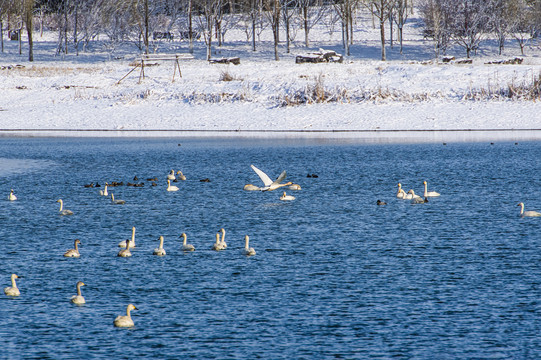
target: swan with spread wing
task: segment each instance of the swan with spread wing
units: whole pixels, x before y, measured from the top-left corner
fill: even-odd
[[[281,187],[292,185],[292,182],[288,182],[283,184],[280,183],[285,179],[286,175],[286,171],[284,170],[278,177],[275,181],[271,180],[271,178],[265,173],[264,172],[253,165],[251,165],[251,167],[254,171],[260,178],[263,182],[264,186],[259,189],[262,191],[270,191],[275,190]]]

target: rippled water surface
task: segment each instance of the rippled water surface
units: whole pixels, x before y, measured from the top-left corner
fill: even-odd
[[[541,211],[541,142],[407,145],[366,145],[349,142],[297,140],[97,139],[5,139],[0,139],[0,207],[0,286],[8,286],[11,272],[20,275],[20,298],[0,297],[0,357],[53,359],[153,357],[175,359],[245,358],[250,359],[396,358],[445,359],[468,358],[541,359],[541,311],[540,307],[541,257],[541,218],[520,218],[517,203],[523,201],[528,209]],[[292,202],[279,202],[280,192],[243,192],[244,183],[262,184],[249,165],[254,164],[275,178],[284,169],[288,179],[303,186]],[[422,181],[443,195],[419,206],[395,198],[397,182],[422,194]],[[144,182],[144,187],[121,186],[108,189],[127,204],[115,205],[84,184],[107,181]],[[130,237],[132,226],[136,227],[136,247],[131,258],[117,258],[117,243]],[[112,322],[131,302],[139,309],[132,312],[135,328],[117,329]],[[180,191],[167,193],[165,176],[171,169],[182,170],[188,180],[176,183]],[[85,306],[69,303],[77,281],[84,281]],[[218,230],[226,228],[227,251],[210,251]],[[78,237],[82,242],[80,259],[66,259],[62,255]],[[180,233],[185,232],[197,251],[182,253]],[[258,255],[247,257],[241,254],[246,233]],[[166,257],[152,256],[160,235],[165,237]],[[59,197],[74,216],[58,216]],[[13,203],[6,200],[12,187],[19,199]],[[147,178],[158,177],[158,186],[151,186]],[[376,199],[388,201],[386,206],[376,206]]]

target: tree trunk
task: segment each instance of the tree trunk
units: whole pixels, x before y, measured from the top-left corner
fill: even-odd
[[[145,53],[148,54],[149,52],[149,11],[148,0],[145,0],[144,3],[144,32],[145,30],[144,37]]]
[[[3,30],[3,23],[1,17],[0,18],[0,38],[1,50],[2,54],[4,51],[4,47]]]
[[[33,31],[32,33],[33,24],[32,19],[33,21],[33,13],[34,1],[32,0],[28,0],[28,2],[25,10],[26,12],[26,27],[28,35],[29,54],[28,61],[32,62],[34,61],[33,54]]]
[[[380,20],[380,28],[381,46],[381,59],[382,61],[386,61],[385,42],[385,30],[384,26],[385,26],[384,20]],[[380,19],[383,19],[383,15],[382,18]]]
[[[305,36],[305,46],[308,47],[309,47],[309,38],[308,19],[308,8],[307,6],[303,6],[303,20]]]
[[[193,32],[192,13],[192,0],[189,0],[188,5],[188,24],[189,30],[188,28],[189,44],[189,53],[193,54]]]

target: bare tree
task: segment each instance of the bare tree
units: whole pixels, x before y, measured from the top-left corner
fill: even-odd
[[[434,50],[436,59],[440,54],[440,50],[444,55],[451,40],[451,23],[450,19],[453,15],[446,5],[446,2],[441,0],[424,0],[419,5],[420,10],[423,17],[425,27],[424,32],[425,37],[434,39]]]
[[[351,55],[350,54],[350,46],[352,41],[351,37],[352,31],[352,18],[353,18],[352,14],[356,5],[356,0],[341,0],[334,3],[334,7],[336,11],[339,15],[342,22],[342,35],[343,45],[347,56]]]
[[[302,21],[304,32],[304,42],[306,47],[309,47],[309,33],[312,28],[323,19],[325,15],[329,14],[328,7],[324,6],[322,0],[299,0],[299,5],[302,15]]]
[[[451,2],[455,11],[453,16],[454,22],[452,37],[457,44],[465,49],[467,58],[470,58],[471,52],[477,50],[486,32],[488,20],[486,2],[482,0],[452,0]]]
[[[264,13],[271,27],[273,35],[274,45],[274,50],[275,60],[279,61],[278,47],[279,39],[279,31],[280,17],[281,7],[280,0],[263,0],[263,7]]]
[[[392,10],[394,0],[369,0],[367,5],[367,7],[378,20],[379,22],[380,33],[381,47],[381,60],[384,61],[386,60],[385,42],[385,23],[388,19]]]
[[[404,53],[403,52],[403,28],[407,20],[408,16],[408,0],[395,0],[394,5],[394,9],[395,15],[393,18],[398,28],[398,38],[400,45],[400,54]]]

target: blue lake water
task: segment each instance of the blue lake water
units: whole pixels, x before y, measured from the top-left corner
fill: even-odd
[[[517,203],[523,201],[528,209],[541,211],[541,142],[523,142],[436,144],[366,144],[336,140],[159,139],[5,138],[0,139],[0,236],[0,286],[9,286],[11,273],[20,274],[18,299],[0,295],[0,345],[2,358],[48,359],[157,357],[170,359],[255,358],[276,359],[359,359],[376,358],[454,359],[458,358],[541,359],[541,218],[520,218]],[[244,183],[262,184],[249,165],[254,164],[273,177],[287,169],[287,179],[303,186],[292,202],[279,202],[280,192],[243,192]],[[395,197],[397,182],[422,194],[423,180],[443,195],[419,206]],[[127,204],[117,206],[84,184],[107,181],[145,182],[144,188],[121,186],[108,189]],[[129,329],[114,328],[113,321],[131,302],[139,308],[131,313],[136,327]],[[130,237],[135,225],[137,246],[131,258],[117,258],[118,243]],[[171,169],[182,170],[188,180],[176,183],[180,191],[167,193],[165,177]],[[219,229],[226,228],[227,251],[209,250]],[[62,255],[78,237],[82,242],[80,259],[66,259]],[[88,304],[80,307],[69,303],[78,280]],[[258,254],[250,258],[241,254],[246,233]],[[180,235],[184,231],[197,251],[182,253]],[[167,255],[162,258],[151,255],[162,234]],[[74,216],[58,216],[59,197]],[[6,201],[11,187],[19,200]],[[159,177],[154,188],[146,178]],[[387,206],[376,206],[377,199],[387,201]]]

